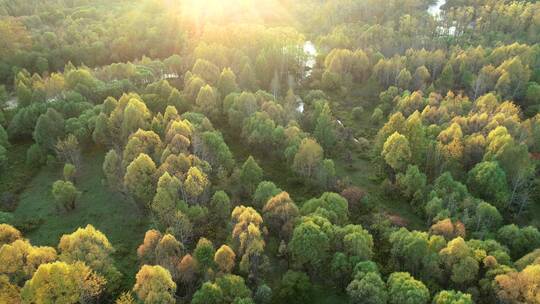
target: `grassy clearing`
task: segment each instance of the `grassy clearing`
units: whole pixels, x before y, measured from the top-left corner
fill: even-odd
[[[106,235],[116,250],[115,256],[116,266],[124,275],[124,284],[128,287],[132,286],[137,265],[136,248],[142,241],[148,225],[146,216],[131,202],[118,193],[110,192],[102,182],[102,173],[101,169],[104,156],[103,151],[93,151],[83,156],[80,174],[77,180],[77,187],[82,193],[75,210],[68,212],[58,209],[51,193],[51,184],[62,177],[62,166],[45,166],[27,185],[26,189],[21,193],[18,207],[14,213],[16,222],[23,223],[33,220],[39,219],[40,224],[29,231],[24,232],[33,245],[44,245],[56,247],[62,234],[70,233],[78,228],[91,224]]]
[[[13,201],[15,202],[17,196],[21,193],[32,178],[38,171],[37,169],[26,165],[26,152],[32,143],[29,140],[24,142],[12,143],[8,150],[8,162],[5,168],[0,173],[0,195],[9,195],[13,196]],[[12,211],[11,209],[16,206],[5,201],[6,205],[0,206],[0,209],[4,209],[6,211]]]

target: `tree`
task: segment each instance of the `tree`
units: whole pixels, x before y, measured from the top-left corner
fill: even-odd
[[[197,60],[194,65],[192,70],[193,74],[198,75],[208,82],[214,84],[214,86],[217,82],[220,75],[219,69],[216,65],[209,61],[202,59],[197,59]]]
[[[176,284],[174,283],[170,274],[167,270],[160,266],[155,266],[143,265],[136,275],[136,282],[133,288],[133,290],[141,301],[146,304],[156,304],[167,303],[172,304],[177,303],[174,296],[176,289]]]
[[[151,204],[151,209],[159,226],[166,229],[172,226],[176,220],[177,202],[179,198],[178,192],[181,185],[179,180],[175,176],[171,176],[167,171],[159,178],[156,193]]]
[[[197,266],[196,262],[192,257],[190,254],[186,254],[181,260],[178,266],[179,278],[182,283],[188,286],[188,289],[194,283],[196,276],[197,270]]]
[[[520,272],[511,271],[505,274],[501,274],[496,276],[493,284],[495,285],[495,292],[499,301],[503,303],[537,303],[540,292],[539,288],[540,270],[540,265],[536,264],[528,266]]]
[[[239,84],[242,89],[248,91],[255,91],[257,87],[256,80],[257,79],[255,74],[251,66],[248,62],[246,62],[243,67],[240,74],[239,75]]]
[[[208,179],[205,173],[201,171],[198,167],[191,167],[187,173],[186,178],[184,182],[184,189],[186,193],[191,200],[191,202],[196,203],[198,198],[205,190],[208,187],[209,183]]]
[[[177,272],[177,265],[180,259],[184,252],[184,248],[183,244],[178,241],[172,234],[166,233],[156,245],[155,250],[155,263],[165,268],[171,275],[173,279],[177,280],[179,276]]]
[[[108,126],[108,118],[106,114],[102,112],[96,117],[94,130],[92,134],[92,138],[96,144],[105,145],[109,143],[110,141],[110,136]]]
[[[264,284],[258,286],[256,291],[254,295],[254,299],[257,304],[268,304],[271,302],[272,298],[272,290],[268,285]]]
[[[481,231],[483,230],[487,232],[492,231],[500,227],[502,221],[502,217],[497,208],[485,202],[480,202],[476,208],[476,231]]]
[[[270,198],[282,192],[282,190],[276,186],[273,182],[269,181],[261,181],[258,185],[253,195],[253,204],[257,209],[262,210]]]
[[[472,193],[477,195],[483,199],[494,203],[500,210],[504,210],[507,205],[510,195],[505,172],[503,170],[496,161],[486,161],[476,164],[475,166],[468,174],[467,184]]]
[[[107,183],[111,189],[118,189],[122,184],[122,169],[121,160],[116,151],[117,150],[111,149],[105,156],[104,162],[102,167]]]
[[[8,224],[0,224],[0,247],[4,244],[9,244],[17,240],[22,238],[22,236],[21,232],[12,226]]]
[[[236,76],[233,71],[229,68],[225,68],[221,73],[220,77],[219,78],[217,86],[222,97],[223,96],[224,97],[228,95],[233,92],[237,92],[239,88],[236,82]]]
[[[426,175],[420,171],[416,165],[408,165],[405,174],[401,173],[397,173],[396,180],[397,184],[404,196],[410,200],[414,198],[421,199],[424,193],[426,185],[427,179]]]
[[[4,275],[0,275],[0,302],[8,304],[6,303],[20,304],[21,302],[20,292],[20,288],[16,285],[10,282],[8,277]]]
[[[387,282],[389,303],[394,304],[417,304],[428,303],[430,296],[429,290],[427,288],[421,281],[415,280],[408,272],[395,272],[390,275]]]
[[[214,119],[218,119],[222,111],[219,102],[219,97],[215,89],[208,85],[205,85],[200,89],[196,99],[196,104],[202,113],[210,118]]]
[[[131,293],[132,292],[124,292],[116,299],[115,304],[136,304],[136,302]]]
[[[307,178],[313,178],[323,158],[323,149],[314,139],[306,138],[301,141],[298,151],[294,157],[293,166],[294,170],[301,175]]]
[[[205,282],[199,290],[194,295],[192,301],[193,304],[210,304],[229,303],[233,304],[242,303],[249,303],[253,304],[251,297],[251,292],[245,284],[244,278],[236,275],[227,274],[216,279],[215,282]]]
[[[63,175],[65,180],[74,182],[75,181],[75,177],[77,173],[76,168],[73,164],[69,163],[66,163],[64,166],[63,171]]]
[[[472,304],[474,303],[470,294],[463,293],[459,291],[449,290],[443,290],[436,294],[433,300],[433,304]]]
[[[404,90],[405,90],[409,89],[411,81],[412,81],[412,76],[410,72],[406,69],[405,68],[401,70],[396,80],[397,84],[398,87]]]
[[[429,230],[430,234],[441,235],[447,240],[451,240],[457,237],[465,237],[465,227],[463,223],[459,221],[452,222],[452,220],[448,218],[440,220],[431,226]]]
[[[302,205],[301,212],[304,215],[308,215],[314,213],[324,217],[334,224],[345,224],[348,220],[348,203],[346,199],[336,193],[330,192],[324,192],[320,198],[314,198],[309,200]]]
[[[540,247],[540,233],[536,227],[530,226],[525,227],[521,228],[514,224],[510,224],[502,227],[497,231],[497,240],[508,247],[514,258],[518,258],[528,253],[534,249]]]
[[[80,152],[79,143],[76,137],[72,134],[68,134],[65,139],[59,139],[55,145],[55,149],[58,159],[64,162],[73,164],[76,168],[80,168],[80,157],[81,159]]]
[[[411,152],[407,138],[395,131],[393,134],[389,136],[384,144],[383,149],[381,155],[389,166],[394,170],[399,171],[405,167],[409,162],[411,158]]]
[[[287,192],[282,192],[269,199],[263,209],[263,212],[265,220],[273,231],[279,232],[280,237],[287,239],[289,238],[293,228],[295,219],[299,216],[299,211],[297,206],[292,200]]]
[[[143,264],[150,264],[155,263],[156,259],[156,249],[157,245],[162,238],[162,234],[157,230],[151,229],[146,232],[144,237],[143,242],[137,249],[137,255],[140,260]]]
[[[316,120],[316,123],[314,131],[314,135],[317,140],[322,146],[325,151],[331,151],[334,146],[336,142],[336,138],[332,116],[332,114],[329,105],[325,102],[322,106],[322,108]]]
[[[158,161],[162,155],[162,143],[159,135],[152,131],[147,131],[140,129],[134,133],[130,135],[127,143],[124,148],[122,161],[124,167],[130,164],[139,154],[144,153],[151,157],[154,161]]]
[[[214,256],[214,261],[217,266],[222,273],[230,273],[234,267],[235,265],[235,260],[236,256],[234,252],[230,247],[226,245],[222,245],[216,252]]]
[[[213,243],[209,240],[205,238],[200,238],[193,252],[193,256],[197,263],[200,274],[206,274],[208,270],[212,269],[214,266],[214,257],[216,252]]]
[[[58,180],[53,184],[52,189],[52,193],[55,200],[58,204],[64,207],[67,211],[75,209],[75,203],[78,198],[81,194],[73,184],[72,182],[68,181]]]
[[[391,247],[390,252],[391,261],[401,269],[423,279],[426,278],[430,279],[435,278],[439,275],[440,271],[438,266],[439,260],[436,252],[430,245],[430,241],[433,237],[430,238],[427,233],[418,231],[408,231],[405,227],[391,233],[389,239]]]
[[[451,64],[447,63],[444,67],[440,76],[438,80],[437,81],[437,86],[441,92],[446,92],[450,90],[454,87],[454,71]]]
[[[156,167],[152,159],[147,155],[141,152],[128,166],[124,178],[124,185],[127,190],[140,205],[145,206],[150,203],[155,190],[155,177]]]
[[[225,191],[220,190],[215,192],[211,199],[210,204],[210,208],[211,212],[215,217],[218,223],[224,224],[228,221],[231,211],[231,204],[229,196],[227,195]]]
[[[44,149],[49,152],[54,151],[54,148],[58,139],[63,138],[65,133],[64,128],[64,119],[62,115],[52,108],[49,108],[46,113],[41,115],[38,119],[33,133],[33,137],[36,143],[40,145]]]
[[[0,247],[0,260],[4,262],[0,264],[0,276],[4,275],[8,276],[10,281],[16,284],[21,285],[26,280],[30,279],[37,269],[41,264],[50,263],[57,259],[57,255],[55,249],[51,247],[33,247],[27,240],[19,239],[9,244],[5,244]]]
[[[379,274],[372,272],[368,272],[363,278],[359,279],[354,279],[347,287],[347,293],[352,304],[386,304],[388,300],[388,295],[385,284],[382,280]]]
[[[479,263],[474,257],[472,249],[469,247],[461,237],[458,237],[447,243],[447,246],[440,251],[439,254],[446,267],[449,271],[452,282],[465,285],[474,282],[478,274],[479,268]]]
[[[106,236],[91,225],[88,225],[84,228],[79,228],[71,234],[66,234],[61,237],[58,247],[60,252],[60,260],[70,264],[79,261],[83,262],[92,269],[106,278],[109,284],[115,284],[120,277],[120,272],[115,268],[112,256],[115,250],[109,242]]]
[[[117,130],[112,129],[110,130],[112,135],[116,136],[120,136],[121,142],[125,142],[125,141],[131,134],[139,129],[145,129],[149,123],[151,116],[150,112],[146,106],[146,104],[140,100],[137,95],[132,98],[130,98],[124,108],[119,107],[111,113],[110,122],[115,120],[117,114],[121,119],[119,129],[119,134],[113,134]],[[117,110],[122,112],[117,113]]]
[[[327,261],[329,257],[330,244],[331,240],[324,230],[325,222],[323,218],[318,224],[315,219],[309,218],[305,218],[302,223],[298,224],[295,228],[290,242],[289,243],[288,248],[294,261],[299,265],[307,264],[311,266],[311,269],[317,269]]]
[[[6,148],[10,147],[10,144],[8,140],[8,135],[6,131],[2,125],[0,120],[0,146]],[[0,114],[0,118],[1,116],[3,114]]]
[[[251,196],[254,192],[258,184],[262,181],[263,171],[257,163],[252,156],[249,156],[242,166],[240,173],[240,179],[241,187],[246,195]]]
[[[233,223],[232,237],[237,249],[236,251],[241,258],[240,263],[240,270],[248,274],[252,278],[256,279],[260,265],[264,257],[264,252],[265,242],[262,235],[261,226],[263,222],[262,218],[256,210],[250,207],[240,206],[236,206],[231,215]]]
[[[309,302],[311,298],[312,286],[308,276],[303,272],[288,270],[283,277],[281,281],[279,290],[278,295],[280,299],[284,302],[291,303],[304,303]]]
[[[197,290],[193,296],[191,303],[194,304],[216,304],[223,303],[223,292],[220,287],[213,283],[209,282],[205,282],[198,291]]]
[[[100,276],[96,274],[88,267],[80,262],[73,264],[67,264],[63,262],[53,262],[55,263],[41,264],[31,279],[27,281],[21,291],[21,297],[24,303],[63,303],[67,304],[84,302],[98,299],[102,291],[106,281]]]

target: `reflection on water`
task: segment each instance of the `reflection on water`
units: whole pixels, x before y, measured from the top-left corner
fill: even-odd
[[[317,51],[314,44],[310,41],[306,41],[303,46],[303,49],[307,56],[305,64],[306,70],[305,75],[306,77],[310,75],[311,71],[314,66],[316,62],[316,59]]]
[[[436,16],[440,14],[441,8],[446,2],[446,0],[437,0],[437,2],[433,5],[428,8],[428,13],[432,15],[432,16]]]

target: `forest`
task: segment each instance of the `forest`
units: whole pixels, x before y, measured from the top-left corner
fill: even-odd
[[[525,0],[0,0],[0,304],[350,304],[540,304],[540,1]]]

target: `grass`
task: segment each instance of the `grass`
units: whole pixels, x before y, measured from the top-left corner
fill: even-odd
[[[8,161],[5,168],[0,173],[0,195],[8,194],[13,195],[13,200],[16,201],[17,196],[22,192],[27,184],[38,171],[36,168],[26,165],[26,152],[32,143],[28,141],[13,143],[9,148],[7,153]],[[0,206],[4,211],[11,211],[16,206],[8,202],[4,202],[5,205]]]
[[[29,220],[35,223],[38,218],[39,225],[31,230],[25,232],[25,236],[35,245],[43,245],[56,247],[62,235],[71,233],[79,227],[85,227],[88,223],[105,234],[116,250],[114,257],[116,266],[124,275],[122,284],[128,287],[132,286],[137,268],[136,248],[142,242],[148,223],[145,215],[141,213],[133,202],[126,200],[120,193],[111,192],[102,182],[102,164],[105,154],[101,151],[92,151],[82,157],[82,167],[76,184],[82,194],[76,205],[75,210],[67,212],[58,209],[51,193],[51,184],[62,177],[62,167],[58,165],[44,167],[28,184],[20,196],[19,204],[14,213],[15,221],[24,223]]]

